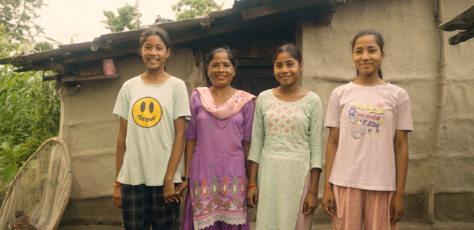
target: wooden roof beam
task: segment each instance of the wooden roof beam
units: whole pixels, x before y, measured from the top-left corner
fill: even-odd
[[[271,16],[253,21],[238,21],[233,23],[215,27],[211,27],[211,28],[205,31],[201,30],[193,32],[188,32],[184,34],[170,34],[171,39],[173,42],[173,44],[178,44],[188,42],[195,40],[226,33],[238,31],[256,27],[260,26],[264,26],[272,23],[280,21],[297,17],[309,13],[314,12],[314,7],[310,7],[297,11],[293,11],[283,15]]]
[[[240,14],[242,13],[242,9],[236,8],[232,8],[228,9],[219,11],[214,11],[209,13],[210,20],[213,21],[215,20],[213,19],[224,17],[231,15]]]
[[[450,45],[454,45],[458,44],[462,42],[464,42],[474,37],[474,28],[470,29],[470,30],[459,33],[456,35],[450,38],[449,39],[449,43]]]
[[[297,1],[287,1],[279,3],[268,5],[266,5],[254,8],[247,9],[242,11],[242,15],[245,21],[252,20],[262,17],[274,14],[279,13],[285,12],[302,8],[308,7],[322,2],[325,0],[299,0]]]
[[[70,64],[84,62],[95,60],[103,59],[112,57],[124,55],[132,53],[136,53],[138,49],[138,45],[131,45],[131,46],[124,48],[111,51],[95,52],[87,54],[82,56],[70,58],[63,61],[64,64]]]
[[[262,0],[253,0],[252,3],[251,7],[253,7],[251,8],[257,7],[262,5]]]

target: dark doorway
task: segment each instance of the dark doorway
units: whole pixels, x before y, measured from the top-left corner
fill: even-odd
[[[231,86],[239,90],[245,91],[257,96],[262,92],[268,89],[274,88],[279,86],[280,84],[275,78],[273,74],[273,67],[272,60],[268,59],[238,59],[238,63],[234,78],[231,83]],[[208,77],[207,80],[207,84],[212,85]]]
[[[238,63],[236,73],[231,83],[231,86],[239,90],[243,90],[257,96],[262,92],[268,89],[274,88],[279,86],[279,82],[275,78],[273,72],[273,65],[271,59],[238,59]],[[211,85],[210,81],[207,77],[207,84]]]
[[[277,48],[278,47],[288,42],[289,40],[278,38],[280,39],[273,39],[261,38],[257,39],[245,37],[248,36],[255,36],[256,30],[252,32],[248,31],[235,34],[233,38],[216,38],[204,40],[201,44],[200,50],[205,54],[216,47],[228,46],[233,54],[238,60],[236,74],[231,84],[231,86],[237,89],[246,91],[257,96],[264,91],[279,86],[279,82],[275,78],[273,72],[273,64],[271,60]],[[207,78],[207,84],[211,86],[211,82]],[[260,28],[260,30],[266,31],[266,28]]]

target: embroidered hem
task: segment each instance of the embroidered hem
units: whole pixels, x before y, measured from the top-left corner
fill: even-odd
[[[247,214],[246,212],[241,214],[234,215],[230,215],[225,213],[218,212],[205,219],[193,220],[195,230],[200,230],[208,227],[213,225],[216,221],[221,221],[227,224],[234,225],[245,225],[246,223],[247,218]]]

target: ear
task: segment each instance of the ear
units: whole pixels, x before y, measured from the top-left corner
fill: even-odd
[[[381,56],[381,62],[383,62],[384,61],[385,51],[382,51]]]
[[[300,72],[304,71],[303,70],[303,62],[301,62],[300,65]]]
[[[166,58],[169,58],[171,50],[171,46],[170,48],[167,48],[167,53]]]

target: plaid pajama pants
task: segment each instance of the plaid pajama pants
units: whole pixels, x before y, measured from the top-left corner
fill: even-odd
[[[153,230],[179,230],[179,221],[180,207],[179,203],[174,202],[169,204],[165,204],[163,197],[163,186],[153,186],[139,185],[135,186],[122,184],[121,188],[122,202],[122,207],[124,226],[125,230],[149,230],[151,225]]]

